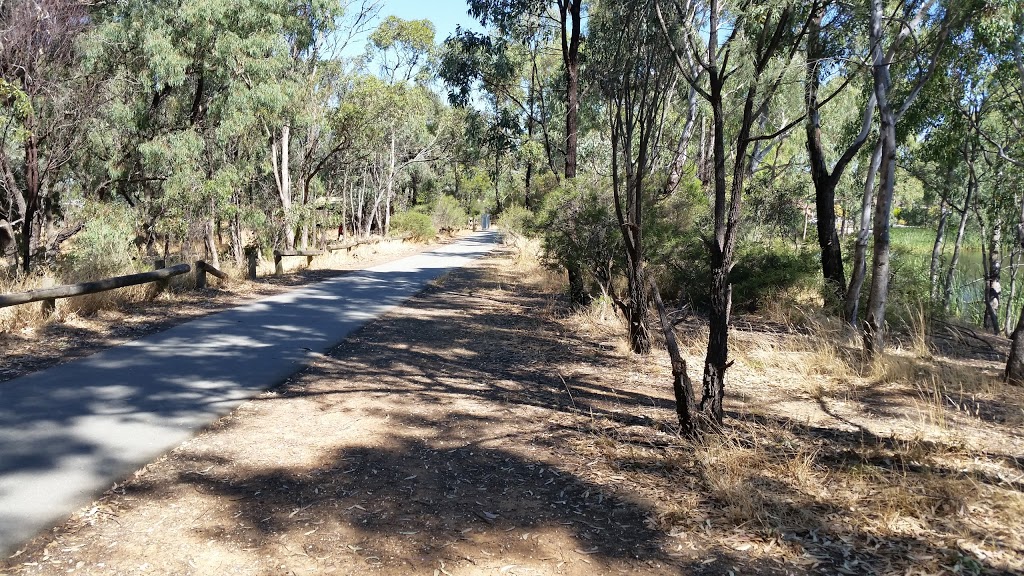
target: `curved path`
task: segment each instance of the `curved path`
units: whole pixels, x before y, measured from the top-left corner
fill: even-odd
[[[430,281],[489,252],[494,247],[495,234],[484,231],[442,248],[312,285],[196,320],[94,355],[0,384],[0,553],[10,554],[18,545],[70,514],[121,478],[189,438],[195,430],[216,420],[245,400],[276,385],[302,368],[311,354],[327,352],[355,330],[416,294]]]

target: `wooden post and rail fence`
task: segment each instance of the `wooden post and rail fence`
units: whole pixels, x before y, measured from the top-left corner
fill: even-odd
[[[194,269],[188,264],[180,264],[166,268],[164,260],[155,260],[154,271],[121,276],[81,283],[31,290],[25,292],[6,294],[0,294],[0,308],[42,301],[43,312],[50,313],[55,309],[57,299],[86,295],[137,285],[156,282],[165,287],[170,278],[188,273]],[[325,250],[274,250],[275,275],[284,274],[282,258],[302,255],[307,258],[307,265],[311,264],[313,257],[325,254]],[[227,274],[204,261],[200,260],[195,263],[196,288],[203,289],[207,287],[207,273],[223,280],[227,280]],[[245,254],[247,261],[247,277],[251,280],[256,280],[258,250],[254,247],[246,247]],[[350,251],[356,247],[371,242],[361,241],[351,244],[336,244],[327,246],[326,250],[332,252],[340,250]]]
[[[42,309],[44,313],[54,312],[57,299],[93,294],[121,288],[155,282],[165,286],[170,278],[188,273],[194,268],[188,264],[181,264],[165,268],[164,260],[156,260],[154,271],[140,273],[75,284],[57,286],[9,294],[0,294],[0,308],[42,301]],[[201,260],[195,263],[197,288],[205,288],[207,284],[206,273],[221,279],[229,278],[224,272]]]

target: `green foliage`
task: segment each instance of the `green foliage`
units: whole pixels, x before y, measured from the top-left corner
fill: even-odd
[[[26,94],[15,85],[0,77],[0,107],[10,108],[13,114],[13,118],[17,120],[23,120],[32,114],[32,106],[30,101]]]
[[[437,232],[432,222],[431,216],[415,210],[411,210],[393,215],[391,222],[391,234],[406,237],[422,242],[430,240],[436,236]]]
[[[431,214],[431,219],[435,228],[440,231],[455,231],[464,227],[468,221],[468,217],[465,211],[460,204],[454,197],[447,195],[441,195],[436,201]]]
[[[524,207],[516,205],[506,206],[498,219],[498,223],[506,241],[516,241],[526,236],[531,229],[533,223],[534,215],[532,212]]]
[[[409,81],[419,73],[423,74],[427,71],[422,68],[434,49],[435,26],[428,20],[406,20],[393,16],[388,16],[370,36],[370,43],[380,60],[382,74],[393,83]]]
[[[818,255],[815,251],[797,251],[787,244],[768,245],[750,242],[737,246],[737,262],[731,274],[733,311],[753,312],[763,306],[766,299],[782,291],[803,285],[813,285],[820,273]],[[696,309],[702,309],[709,305],[709,288],[711,281],[711,272],[702,239],[690,236],[689,241],[681,242],[676,260],[671,262],[671,281],[662,289],[669,293],[684,292]]]
[[[536,219],[538,229],[542,232],[542,260],[548,266],[557,269],[563,269],[572,264],[580,265],[606,292],[610,289],[617,258],[621,256],[621,235],[616,224],[610,198],[604,198],[594,190],[589,188],[578,178],[567,182],[547,196]]]
[[[86,223],[84,229],[74,237],[73,244],[60,263],[61,274],[66,282],[89,281],[133,272],[132,259],[135,215],[132,209],[121,203],[103,204],[88,204],[81,215]]]

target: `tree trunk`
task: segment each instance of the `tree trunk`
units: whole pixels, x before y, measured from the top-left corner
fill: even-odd
[[[1010,384],[1019,385],[1024,385],[1024,307],[1022,307],[1021,313],[1015,329],[1012,335],[1011,346],[1004,375],[1005,380]]]
[[[815,199],[817,218],[817,238],[821,253],[821,265],[824,279],[831,289],[825,292],[835,297],[835,303],[842,302],[846,291],[846,282],[842,256],[841,242],[836,227],[835,195],[836,181],[830,177],[822,181],[820,185],[815,180]]]
[[[631,258],[629,263],[628,280],[629,302],[627,317],[629,337],[632,352],[636,354],[646,354],[650,352],[651,344],[647,318],[649,295],[645,269],[642,260],[634,261]]]
[[[954,279],[959,260],[970,212],[970,207],[977,184],[973,171],[969,178],[967,192],[965,198],[952,254],[946,274],[944,284],[941,304],[943,312],[948,312],[952,296]]]
[[[666,196],[672,194],[677,188],[682,177],[682,173],[689,161],[689,150],[698,112],[698,92],[691,87],[688,94],[687,105],[687,115],[683,130],[677,144],[674,156],[668,171],[668,176],[662,192]],[[691,66],[691,74],[696,77],[698,71],[695,66]]]
[[[889,289],[890,251],[890,223],[895,182],[896,148],[895,115],[889,102],[891,79],[889,69],[882,46],[884,0],[872,0],[870,36],[872,47],[874,87],[880,121],[880,140],[882,145],[880,171],[881,175],[880,187],[876,200],[873,235],[872,276],[864,333],[865,352],[869,358],[879,355],[885,350],[885,315]]]
[[[844,302],[847,288],[843,264],[840,237],[836,226],[835,191],[841,177],[869,136],[877,97],[873,93],[865,103],[860,131],[829,172],[821,132],[821,123],[818,94],[821,80],[821,62],[828,57],[826,46],[827,40],[822,38],[821,24],[827,9],[827,3],[813,3],[814,14],[809,22],[806,65],[805,100],[807,115],[805,126],[810,170],[815,189],[815,200],[817,219],[817,235],[821,256],[823,278],[832,289],[826,293],[834,296],[836,304]]]
[[[871,229],[871,210],[874,202],[875,180],[880,165],[882,145],[880,140],[876,146],[869,165],[866,177],[858,232],[855,244],[855,250],[851,278],[845,297],[843,319],[856,328],[859,323],[859,308],[861,291],[866,275],[867,251]]]
[[[999,334],[1000,330],[999,311],[1001,291],[1001,269],[1002,263],[1001,254],[1002,232],[1002,218],[995,218],[992,228],[992,233],[990,237],[990,244],[986,280],[984,327],[992,330],[994,334]]]
[[[566,0],[560,4],[561,14],[561,26],[562,54],[567,76],[566,91],[566,138],[565,161],[565,178],[570,179],[576,176],[577,170],[579,111],[579,53],[581,38],[582,0]]]
[[[388,235],[390,228],[390,220],[396,175],[396,136],[393,129],[391,133],[389,165],[389,171],[387,185],[385,213],[383,225],[383,235]]]
[[[284,220],[283,229],[286,248],[290,250],[294,249],[295,241],[295,224],[292,206],[292,186],[290,176],[289,146],[290,138],[290,125],[286,123],[281,128],[279,141],[273,142],[271,158],[275,179],[282,207]]]
[[[242,231],[240,218],[237,209],[230,220],[230,240],[232,248],[232,257],[235,264],[241,266],[245,261],[243,240],[242,239]]]
[[[728,367],[728,327],[731,308],[731,286],[728,278],[730,263],[721,259],[713,268],[710,298],[709,327],[709,338],[702,381],[703,395],[701,402],[701,412],[709,413],[720,425],[724,417],[723,403],[724,399],[725,373]]]
[[[28,133],[24,146],[25,156],[25,191],[26,201],[24,215],[21,224],[21,248],[22,268],[27,274],[31,269],[35,236],[34,232],[39,206],[39,200],[41,184],[39,171],[38,142],[36,135],[32,131],[34,127],[33,118],[30,114],[26,122],[26,129]]]
[[[207,219],[204,225],[204,245],[206,256],[206,261],[210,262],[213,267],[220,268],[219,258],[215,233],[215,226],[212,219]]]
[[[940,277],[941,259],[944,247],[944,236],[949,214],[949,203],[947,202],[948,188],[943,193],[940,203],[940,218],[937,227],[935,241],[934,240],[930,264],[929,282],[930,288],[930,299],[933,305],[938,302],[940,296],[939,275]]]
[[[1024,198],[1016,198],[1017,205],[1020,206],[1021,213],[1019,215],[1015,239],[1012,252],[1011,261],[1010,280],[1008,294],[1006,301],[1005,313],[1004,330],[1008,338],[1011,334],[1012,318],[1012,311],[1013,305],[1016,295],[1016,284],[1018,272],[1024,251]]]
[[[668,316],[657,286],[652,278],[650,283],[651,293],[659,314],[660,321],[671,363],[673,378],[673,387],[677,416],[680,426],[684,434],[691,435],[696,431],[697,426],[696,403],[692,383],[687,372],[687,365],[680,352],[674,331],[673,324]]]

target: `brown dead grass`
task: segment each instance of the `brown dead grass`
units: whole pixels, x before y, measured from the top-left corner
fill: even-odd
[[[191,574],[590,574],[1019,574],[1024,568],[1024,439],[1020,434],[1021,392],[998,382],[998,362],[982,356],[955,358],[918,346],[895,350],[873,366],[861,363],[854,336],[807,309],[785,316],[736,319],[725,431],[697,440],[681,438],[674,426],[668,360],[661,351],[639,358],[627,353],[620,320],[599,304],[583,313],[568,313],[557,279],[521,253],[506,252],[474,269],[452,273],[400,311],[364,330],[281,388],[245,406],[125,482],[8,562],[17,574],[130,573]],[[696,318],[678,327],[693,377],[702,364],[706,326]]]

